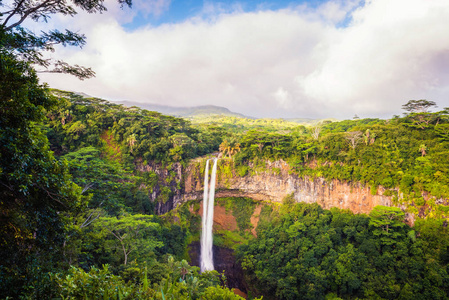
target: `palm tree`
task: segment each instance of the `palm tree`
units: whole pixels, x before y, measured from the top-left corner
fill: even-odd
[[[229,158],[233,157],[231,156],[233,155],[240,151],[240,144],[238,143],[235,144],[230,146],[228,152]]]
[[[422,154],[422,156],[425,156],[427,153],[426,154],[427,148],[425,144],[421,144],[419,147],[419,150]]]
[[[229,158],[232,158],[233,155],[240,151],[240,144],[238,143],[233,142],[229,142],[226,140],[225,140],[220,144],[219,149],[222,154],[223,154],[223,158],[227,154]]]
[[[370,145],[374,143],[375,142],[375,138],[377,137],[376,133],[372,133],[371,136],[370,142],[369,143]]]
[[[370,141],[370,129],[367,129],[364,136],[363,137],[366,145],[368,145],[368,144]]]
[[[219,149],[219,151],[223,154],[223,158],[225,156],[228,151],[229,153],[229,148],[230,146],[227,140],[225,140],[220,144]]]

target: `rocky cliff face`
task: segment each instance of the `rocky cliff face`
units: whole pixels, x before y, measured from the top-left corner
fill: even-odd
[[[185,174],[186,174],[185,169],[180,163],[174,163],[168,166],[163,166],[162,164],[152,163],[145,165],[138,163],[136,165],[136,169],[143,172],[154,172],[157,176],[157,182],[149,193],[149,200],[155,204],[155,210],[157,214],[163,214],[171,210],[179,204],[180,204],[179,199],[182,199],[182,195],[184,191],[183,185]]]
[[[292,173],[288,164],[284,161],[280,160],[272,162],[267,161],[265,167],[261,168],[250,165],[251,173],[241,177],[228,165],[225,173],[226,162],[223,158],[223,162],[217,174],[217,180],[216,197],[247,197],[262,201],[281,202],[290,193],[297,202],[316,203],[327,209],[334,207],[342,209],[348,209],[355,213],[369,213],[376,205],[393,206],[392,197],[384,195],[385,189],[379,186],[376,195],[372,194],[370,188],[359,183],[334,180],[328,181],[323,178],[315,178],[301,177]],[[196,159],[186,166],[176,163],[166,166],[156,164],[144,165],[136,165],[137,169],[148,172],[152,171],[158,175],[158,181],[149,195],[150,201],[154,201],[157,215],[166,213],[186,201],[202,199],[205,159]],[[409,222],[413,224],[413,216],[409,215]]]
[[[228,178],[218,177],[216,197],[227,197],[231,196],[248,197],[258,200],[262,200],[276,202],[281,202],[287,195],[292,194],[294,199],[298,202],[317,203],[324,208],[328,209],[332,207],[337,207],[343,209],[348,209],[356,213],[369,213],[376,205],[392,206],[391,196],[383,196],[384,188],[379,188],[376,195],[371,194],[370,188],[357,183],[342,182],[337,180],[327,181],[322,178],[310,179],[312,178],[301,178],[297,175],[290,172],[290,168],[286,162],[280,160],[273,162],[267,162],[267,166],[264,171],[242,177],[234,175]],[[195,174],[198,170],[191,169],[186,174],[184,190],[177,202],[180,202],[202,198],[202,177]]]

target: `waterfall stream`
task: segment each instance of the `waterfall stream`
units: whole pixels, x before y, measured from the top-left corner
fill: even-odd
[[[215,189],[216,175],[217,163],[218,159],[215,157],[212,169],[211,179],[209,188],[209,160],[207,160],[206,165],[204,182],[203,203],[202,229],[201,238],[201,260],[200,264],[201,272],[205,271],[214,270],[213,259],[213,252],[212,248],[213,242],[213,236],[212,231],[214,212],[214,201]]]

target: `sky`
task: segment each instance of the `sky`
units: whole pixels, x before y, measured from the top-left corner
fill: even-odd
[[[247,1],[147,0],[134,0],[132,8],[121,8],[115,1],[105,0],[108,11],[102,14],[89,14],[81,12],[73,18],[54,15],[47,24],[33,24],[35,30],[46,28],[66,28],[86,35],[87,44],[83,48],[59,47],[49,57],[92,68],[97,73],[95,78],[82,81],[68,75],[41,73],[41,80],[54,88],[84,93],[111,101],[125,100],[175,106],[217,105],[252,117],[289,118],[327,118],[350,119],[355,115],[362,117],[390,118],[405,112],[400,108],[411,99],[424,99],[435,101],[440,109],[449,106],[449,0],[383,0]]]

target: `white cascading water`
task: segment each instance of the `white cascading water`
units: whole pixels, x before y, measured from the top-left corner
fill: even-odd
[[[214,211],[214,201],[215,189],[216,175],[217,163],[218,159],[215,157],[212,171],[210,185],[210,190],[208,180],[209,170],[209,160],[207,160],[206,165],[204,182],[203,205],[202,227],[201,242],[201,260],[200,264],[201,272],[206,271],[214,270],[213,261],[213,253],[212,249],[213,241],[213,236],[212,231]]]
[[[207,207],[208,191],[208,187],[209,165],[209,160],[207,160],[206,162],[205,173],[204,182],[203,203],[203,209],[202,222],[201,243],[201,251],[200,260],[201,258],[200,266],[201,272],[205,269],[204,262],[204,257],[207,255],[204,253],[204,249],[206,249],[205,243],[206,239],[206,234],[205,230],[206,226]]]

